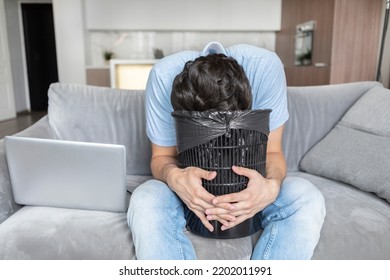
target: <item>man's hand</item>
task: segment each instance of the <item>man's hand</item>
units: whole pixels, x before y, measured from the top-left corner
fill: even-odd
[[[195,214],[202,222],[209,231],[213,231],[214,229],[211,223],[206,217],[206,209],[212,208],[217,210],[219,212],[227,212],[234,209],[230,203],[219,203],[217,207],[212,202],[216,197],[205,190],[202,184],[202,179],[211,180],[217,175],[215,171],[211,172],[195,167],[189,167],[184,169],[176,168],[172,168],[167,175],[167,182],[170,187]],[[215,214],[213,220],[217,220],[228,228],[231,221],[235,221],[235,216],[232,215],[228,214],[216,215]]]
[[[245,189],[240,192],[224,195],[213,198],[211,202],[214,206],[213,208],[206,209],[207,220],[214,220],[220,217],[234,216],[236,219],[228,219],[229,222],[222,225],[221,229],[224,230],[231,228],[240,223],[252,217],[257,213],[275,201],[279,192],[281,182],[273,179],[267,179],[255,170],[234,166],[232,168],[235,173],[248,177],[249,181],[246,189]]]

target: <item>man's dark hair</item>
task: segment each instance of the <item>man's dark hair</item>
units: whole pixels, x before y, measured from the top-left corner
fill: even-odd
[[[212,54],[199,57],[193,61],[188,61],[185,65],[183,71],[174,79],[171,97],[171,102],[174,110],[202,111],[209,110],[227,110],[246,110],[251,109],[252,101],[252,97],[251,88],[247,77],[242,67],[235,59],[222,54]]]

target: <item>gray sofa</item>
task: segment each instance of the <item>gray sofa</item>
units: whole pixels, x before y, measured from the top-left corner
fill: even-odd
[[[290,118],[286,126],[284,137],[284,150],[287,158],[289,174],[311,180],[322,192],[326,201],[327,214],[318,245],[312,259],[390,259],[390,112],[390,91],[374,81],[344,84],[308,87],[288,87]],[[119,213],[16,205],[13,199],[4,149],[2,142],[0,148],[0,259],[135,259],[132,237],[127,225],[126,213]],[[144,120],[144,92],[64,84],[52,84],[49,90],[49,106],[48,115],[18,135],[22,137],[56,138],[67,140],[125,144],[127,148],[127,160],[128,188],[130,192],[141,183],[151,177],[149,168],[150,146],[145,133]],[[194,243],[199,259],[248,259],[259,233],[251,237],[228,240],[205,239],[186,232]]]

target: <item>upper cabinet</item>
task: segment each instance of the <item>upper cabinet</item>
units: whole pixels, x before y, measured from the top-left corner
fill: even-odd
[[[281,30],[276,33],[276,42],[275,49],[284,64],[288,86],[331,84],[367,80],[375,80],[381,29],[382,15],[384,7],[382,0],[282,0],[282,23]],[[311,34],[312,41],[309,63],[296,64],[297,52],[302,46],[303,41],[298,30],[301,24],[314,22],[314,28]]]
[[[164,30],[197,31],[273,31],[280,30],[281,18],[281,0],[199,0],[195,1],[187,0],[165,0],[161,1],[151,0],[85,0],[86,25],[88,30],[139,30],[166,31]]]

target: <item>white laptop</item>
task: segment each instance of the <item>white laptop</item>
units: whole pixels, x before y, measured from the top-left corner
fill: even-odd
[[[102,144],[44,139],[6,136],[4,140],[7,159],[15,202],[24,205],[60,207],[77,209],[109,211],[114,212],[126,212],[126,156],[125,147],[121,145]]]

